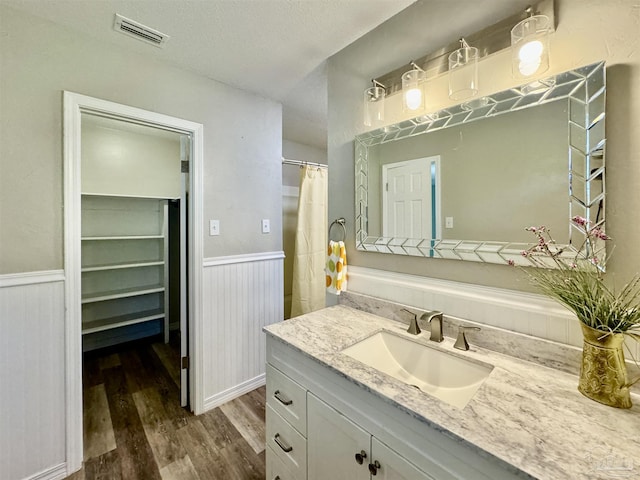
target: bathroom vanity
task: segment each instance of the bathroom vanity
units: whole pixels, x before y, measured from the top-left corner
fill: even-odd
[[[576,389],[577,378],[569,374],[473,346],[469,351],[454,350],[451,337],[441,343],[429,342],[429,331],[416,335],[407,334],[404,324],[345,306],[334,306],[265,328],[267,335],[267,480],[324,479],[496,480],[522,478],[557,479],[605,479],[621,473],[640,476],[640,464],[632,462],[640,446],[640,398],[634,397],[635,405],[631,410],[619,410],[600,405],[582,396]],[[400,362],[430,362],[429,371],[438,371],[438,378],[430,379],[456,398],[451,398],[436,389],[429,393],[415,386],[416,378],[405,378],[392,372],[382,373],[383,365],[374,365],[381,331],[389,339],[401,339],[400,351],[409,352]],[[446,384],[449,379],[473,384],[473,392],[461,401],[455,392],[462,385]],[[484,374],[461,379],[455,370],[473,369],[475,365]],[[359,348],[364,352],[375,350],[369,357],[352,354]],[[436,356],[421,357],[424,348],[436,352]]]

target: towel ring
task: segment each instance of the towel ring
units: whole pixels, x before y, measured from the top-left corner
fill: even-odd
[[[332,228],[336,225],[338,225],[342,227],[342,237],[339,241],[344,241],[346,237],[346,233],[345,220],[344,218],[339,218],[335,220],[330,224],[328,235],[330,241],[331,239],[331,234]]]

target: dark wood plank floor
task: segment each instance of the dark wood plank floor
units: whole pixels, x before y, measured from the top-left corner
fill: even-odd
[[[155,341],[147,340],[84,354],[83,380],[84,466],[82,470],[68,477],[68,480],[101,480],[170,479],[189,480],[264,480],[265,473],[265,389],[262,387],[197,417],[179,406],[179,361],[178,338],[173,338],[167,346],[159,339]]]

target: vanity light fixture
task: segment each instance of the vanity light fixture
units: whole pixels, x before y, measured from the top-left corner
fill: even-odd
[[[533,15],[533,9],[529,6],[526,11],[530,16],[519,22],[512,28],[511,33],[512,71],[514,78],[525,78],[540,74],[548,70],[549,66],[549,36],[551,29],[551,23],[549,18],[545,15]]]
[[[386,90],[382,84],[373,79],[372,82],[373,86],[364,90],[364,124],[367,126],[371,126],[384,121],[384,116],[385,112],[384,105]]]
[[[403,112],[423,110],[425,106],[425,96],[424,87],[425,73],[423,69],[418,66],[415,62],[411,61],[410,64],[413,68],[402,75]]]
[[[475,96],[478,92],[478,48],[470,46],[464,38],[460,38],[460,48],[452,52],[448,57],[449,87],[449,97],[453,100],[465,100]]]
[[[549,35],[555,31],[556,19],[555,12],[555,0],[537,0],[531,6],[476,32],[468,34],[461,38],[410,62],[411,70],[407,70],[406,64],[374,79],[372,87],[364,91],[364,123],[368,126],[375,126],[384,120],[386,98],[394,100],[397,94],[402,94],[400,100],[404,118],[418,118],[417,123],[426,123],[418,117],[426,115],[426,79],[436,78],[448,72],[448,94],[450,99],[461,102],[461,109],[475,108],[487,99],[479,98],[478,61],[494,53],[511,50],[513,76],[524,84],[521,88],[524,94],[553,87],[553,78],[542,78],[542,74],[549,69]],[[433,91],[433,95],[439,98],[444,92]],[[386,108],[397,105],[393,100]]]

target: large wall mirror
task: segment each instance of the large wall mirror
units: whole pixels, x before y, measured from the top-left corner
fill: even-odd
[[[558,243],[566,246],[566,253],[575,256],[583,246],[585,234],[569,220],[576,214],[604,228],[605,76],[604,61],[556,75],[552,77],[359,135],[355,139],[356,209],[356,245],[359,250],[417,256],[501,263],[511,260],[520,265],[530,264],[520,253],[531,246],[532,235],[524,229],[532,225],[547,225]]]

